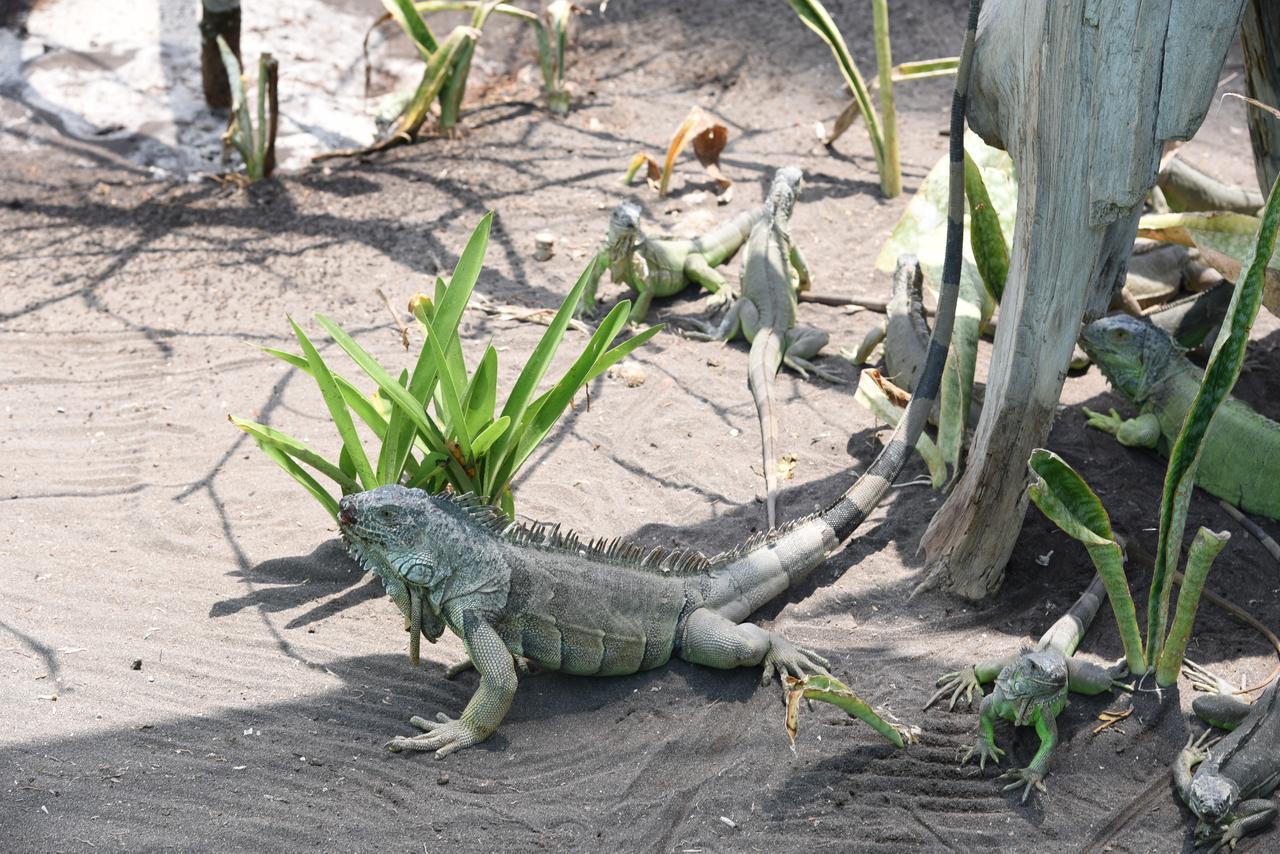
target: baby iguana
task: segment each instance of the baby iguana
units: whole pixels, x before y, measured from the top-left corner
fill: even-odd
[[[1231,731],[1215,743],[1207,743],[1210,729],[1196,742],[1189,741],[1173,765],[1174,784],[1179,794],[1198,819],[1196,837],[1199,844],[1214,843],[1210,854],[1225,846],[1232,848],[1246,835],[1261,830],[1277,817],[1277,807],[1268,797],[1280,784],[1280,682],[1274,682],[1255,703],[1249,704],[1231,696],[1231,687],[1192,664],[1187,667],[1198,677],[1197,686],[1217,692],[1195,700],[1192,706],[1197,715],[1211,726]]]
[[[1127,315],[1112,315],[1088,324],[1079,343],[1100,368],[1115,390],[1140,411],[1135,419],[1122,419],[1113,409],[1108,416],[1085,409],[1088,425],[1115,435],[1123,445],[1157,448],[1167,457],[1202,381],[1203,371],[1184,357],[1167,332]],[[1234,398],[1228,398],[1214,415],[1203,445],[1195,482],[1206,491],[1249,512],[1280,519],[1280,426]]]
[[[654,297],[674,296],[693,283],[717,295],[718,301],[729,301],[733,295],[723,275],[715,268],[729,261],[748,237],[754,224],[765,214],[763,208],[742,212],[704,236],[690,239],[657,239],[646,237],[640,227],[640,208],[632,202],[621,202],[612,213],[606,237],[597,254],[592,272],[583,293],[581,310],[593,315],[596,311],[596,290],[606,268],[615,282],[624,284],[638,295],[630,315],[635,323],[643,320]]]
[[[506,715],[516,692],[516,655],[551,669],[584,674],[624,674],[658,666],[673,656],[723,669],[762,663],[767,680],[775,672],[801,676],[826,669],[825,659],[743,619],[808,574],[850,537],[884,497],[917,441],[936,398],[948,347],[959,284],[963,192],[956,192],[948,219],[948,249],[934,335],[921,379],[889,441],[861,477],[826,510],[752,539],[710,560],[694,552],[644,549],[618,540],[586,544],[556,527],[513,525],[497,510],[467,497],[435,496],[396,485],[343,497],[338,514],[339,529],[356,559],[379,576],[411,626],[411,650],[416,650],[420,634],[436,640],[446,627],[460,636],[480,677],[480,686],[458,720],[439,714],[435,722],[411,718],[423,735],[392,739],[389,749],[435,750],[437,758],[487,739]],[[971,0],[950,125],[950,174],[954,186],[963,186],[963,124],[980,0]]]
[[[1013,656],[980,662],[969,668],[943,675],[938,681],[939,689],[925,705],[925,709],[951,691],[949,709],[954,709],[962,693],[967,704],[983,684],[995,681],[994,689],[980,702],[980,737],[961,759],[962,764],[977,756],[981,770],[989,759],[997,765],[1006,752],[995,745],[994,722],[1000,717],[1018,726],[1035,726],[1041,745],[1026,768],[1008,771],[999,778],[1013,781],[1004,787],[1005,791],[1024,786],[1021,800],[1025,803],[1034,787],[1043,792],[1051,755],[1058,741],[1056,718],[1066,706],[1069,692],[1090,695],[1101,694],[1121,684],[1116,680],[1126,672],[1123,662],[1109,669],[1072,657],[1106,595],[1101,577],[1096,575],[1091,584],[1071,608],[1042,637],[1036,647]]]
[[[754,224],[743,256],[741,297],[732,304],[718,328],[696,322],[701,331],[695,336],[728,342],[740,334],[752,343],[748,357],[748,385],[754,398],[761,429],[768,527],[776,525],[777,467],[776,448],[775,375],[783,363],[807,378],[809,370],[831,383],[843,382],[842,378],[807,361],[828,343],[828,334],[818,328],[796,324],[796,285],[807,276],[807,267],[790,237],[789,221],[803,180],[799,168],[785,167],[777,171],[764,206],[765,215]]]

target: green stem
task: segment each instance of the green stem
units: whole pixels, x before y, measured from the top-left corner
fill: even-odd
[[[1174,616],[1167,639],[1159,658],[1156,673],[1157,684],[1163,688],[1175,684],[1181,669],[1199,603],[1209,571],[1214,560],[1230,538],[1229,532],[1215,533],[1201,526],[1189,550],[1185,575],[1181,580],[1181,586]]]
[[[896,130],[896,117],[893,84],[893,67],[889,31],[888,8],[887,0],[872,0],[875,44],[879,79],[879,98],[882,115],[883,165],[881,171],[881,187],[886,196],[891,198],[901,194],[901,172]]]

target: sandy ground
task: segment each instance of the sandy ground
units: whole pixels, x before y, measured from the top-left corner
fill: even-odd
[[[881,200],[866,139],[852,131],[830,152],[814,144],[813,121],[831,121],[844,104],[827,51],[778,4],[613,2],[606,16],[584,19],[570,63],[580,100],[564,122],[531,106],[537,90],[516,73],[531,57],[513,50],[506,77],[474,95],[463,140],[433,140],[374,159],[302,171],[248,192],[147,178],[146,167],[22,113],[21,88],[6,88],[0,254],[0,836],[7,851],[806,851],[1079,850],[1135,798],[1139,814],[1110,841],[1112,852],[1189,851],[1191,822],[1161,777],[1191,728],[1176,695],[1162,706],[1144,693],[1134,718],[1095,737],[1089,733],[1107,699],[1077,699],[1065,713],[1048,792],[1022,807],[986,774],[955,763],[976,732],[976,712],[919,711],[937,673],[1015,650],[1049,625],[1089,581],[1086,554],[1032,513],[999,596],[978,608],[935,593],[907,599],[921,572],[916,542],[940,498],[921,487],[902,488],[812,580],[755,618],[821,651],[868,701],[922,727],[921,743],[901,754],[828,707],[805,715],[796,752],[787,748],[777,688],[760,689],[755,672],[716,672],[678,662],[639,676],[596,680],[545,674],[525,679],[510,715],[491,741],[440,762],[381,749],[412,715],[459,711],[476,677],[441,678],[463,652],[452,636],[427,650],[423,674],[410,668],[395,610],[345,556],[326,515],[225,420],[231,411],[265,421],[329,448],[336,446],[312,383],[253,349],[290,344],[285,316],[332,315],[389,364],[406,362],[376,287],[398,304],[450,266],[483,211],[498,211],[480,291],[499,304],[557,305],[603,232],[609,208],[625,195],[643,204],[650,231],[694,229],[756,202],[774,167],[796,162],[810,179],[793,224],[822,292],[883,296],[888,281],[872,269],[876,252],[907,200]],[[763,525],[756,418],[745,384],[745,351],[662,333],[635,357],[643,385],[602,377],[591,385],[591,408],[561,422],[515,485],[519,512],[598,534],[719,551]],[[799,458],[780,505],[786,519],[831,500],[876,453],[882,432],[845,387],[780,376],[782,450]],[[1050,445],[1080,469],[1106,501],[1117,527],[1150,551],[1163,462],[1083,430],[1079,405],[1115,405],[1096,372],[1069,380]],[[692,103],[710,109],[732,129],[724,169],[737,183],[731,208],[717,209],[703,177],[686,166],[670,199],[617,185],[631,152],[658,147]],[[1189,520],[1235,534],[1210,582],[1274,626],[1280,618],[1275,563],[1207,496],[1197,494]],[[949,83],[935,80],[899,91],[907,194],[942,153]],[[905,0],[893,6],[898,59],[953,54],[965,4]],[[1207,606],[1191,653],[1234,678],[1270,670],[1265,645]],[[1185,156],[1232,181],[1252,180],[1240,105],[1224,102]],[[464,320],[468,354],[495,342],[505,388],[543,329],[471,311]],[[1276,321],[1264,316],[1239,394],[1276,418]],[[801,320],[830,329],[835,347],[856,345],[876,317],[805,305]],[[1119,656],[1115,626],[1105,609],[1084,647],[1099,662]],[[534,262],[532,234],[544,228],[560,235],[556,257]],[[1000,731],[1019,763],[1031,757],[1033,735]],[[704,312],[693,295],[659,305],[655,316]],[[870,67],[870,32],[845,25],[855,55]],[[860,3],[828,3],[840,22],[861,21]],[[822,363],[852,379],[855,371],[832,354]],[[1241,847],[1272,851],[1275,834]]]

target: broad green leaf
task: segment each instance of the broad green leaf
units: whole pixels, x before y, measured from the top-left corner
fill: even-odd
[[[1097,496],[1075,470],[1057,455],[1045,449],[1034,449],[1028,462],[1031,478],[1027,493],[1031,500],[1049,520],[1070,536],[1084,544],[1105,586],[1125,649],[1127,663],[1132,673],[1145,674],[1148,665],[1143,653],[1143,645],[1131,592],[1124,566],[1124,552],[1114,538],[1108,514]],[[1081,636],[1073,625],[1069,630],[1070,637],[1050,639],[1049,643],[1068,656],[1074,653]]]
[[[259,441],[255,436],[255,440],[264,453],[312,494],[316,498],[335,521],[339,509],[338,502],[314,478],[278,447],[268,442]]]
[[[1280,184],[1279,180],[1270,191],[1255,242],[1254,251],[1245,259],[1243,272],[1237,280],[1230,305],[1213,349],[1199,389],[1171,451],[1162,494],[1159,537],[1148,610],[1147,660],[1158,661],[1163,646],[1174,573],[1177,569],[1186,517],[1204,439],[1216,410],[1228,396],[1240,373],[1250,332],[1262,299],[1267,261],[1273,257],[1280,220]]]
[[[359,483],[350,475],[299,440],[287,434],[262,424],[233,416],[228,416],[234,425],[251,436],[260,446],[265,443],[273,446],[324,474],[337,483],[344,493],[359,492],[361,488]]]
[[[344,398],[327,366],[318,352],[298,325],[290,317],[289,322],[311,367],[311,373],[319,388],[334,424],[365,488],[370,489],[379,485],[354,426]]]
[[[462,398],[462,406],[469,434],[475,435],[493,422],[496,404],[497,352],[491,344],[488,346],[468,384]]]
[[[968,204],[970,249],[986,290],[992,302],[998,304],[1002,296],[1008,272],[1010,241],[1005,238],[999,215],[986,188],[982,171],[967,151],[965,157],[965,193]]]
[[[505,415],[491,423],[476,436],[472,444],[473,453],[477,459],[484,457],[486,453],[497,439],[505,432],[511,422]]]

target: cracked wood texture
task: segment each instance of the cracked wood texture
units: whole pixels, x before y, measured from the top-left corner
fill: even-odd
[[[1046,441],[1081,321],[1100,315],[1123,280],[1143,199],[1154,182],[1163,142],[1193,136],[1209,108],[1226,55],[1240,21],[1245,0],[1205,3],[1200,0],[986,0],[980,19],[969,108],[970,126],[989,143],[1009,150],[1019,173],[1018,216],[1008,282],[1004,294],[984,403],[964,473],[924,534],[929,586],[940,586],[968,599],[984,598],[999,588],[1025,513],[1026,462],[1031,450]]]
[[[1246,75],[1246,91],[1249,96],[1270,106],[1280,106],[1280,5],[1271,0],[1247,0],[1244,17],[1241,27],[1241,43]],[[1261,192],[1266,195],[1280,172],[1280,143],[1275,118],[1261,110],[1249,109],[1247,115],[1257,175]]]

